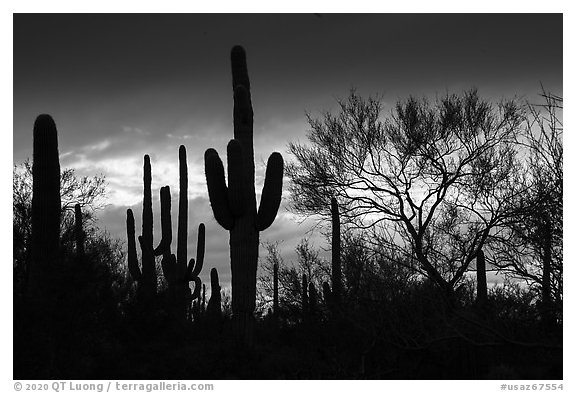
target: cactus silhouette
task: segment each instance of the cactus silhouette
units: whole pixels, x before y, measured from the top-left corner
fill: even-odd
[[[487,299],[487,282],[486,273],[485,256],[483,251],[479,250],[477,254],[476,261],[477,290],[477,296],[476,301],[477,305],[482,307],[486,305]]]
[[[328,282],[323,282],[322,287],[324,300],[329,310],[335,312],[340,305],[342,286],[341,259],[341,246],[340,223],[339,210],[336,198],[332,197],[331,200],[332,244],[332,262],[331,271],[332,289]]]
[[[342,288],[341,259],[340,251],[341,247],[340,222],[339,211],[337,200],[333,197],[331,200],[332,233],[332,293],[331,300],[335,307],[340,305]]]
[[[191,312],[192,320],[197,323],[200,321],[201,314],[200,307],[200,299],[194,299],[196,300],[192,300]]]
[[[171,213],[171,195],[169,186],[162,187],[160,191],[162,240],[153,253],[157,256],[162,255],[162,267],[165,279],[168,283],[168,289],[175,315],[182,318],[186,318],[187,310],[191,302],[199,298],[202,285],[199,275],[203,266],[205,250],[205,227],[203,223],[199,224],[198,233],[197,252],[196,259],[192,258],[187,262],[187,251],[188,199],[187,195],[188,183],[188,178],[185,146],[181,145],[179,149],[179,204],[177,240],[177,255],[171,253],[172,232]],[[191,291],[189,285],[191,281],[195,283],[194,292]]]
[[[308,288],[308,284],[307,275],[303,273],[302,280],[302,300],[301,298],[302,306],[302,310],[303,316],[307,316],[309,311],[309,307]]]
[[[168,252],[164,253],[161,261],[165,279],[168,283],[168,289],[169,295],[172,300],[176,315],[183,318],[186,317],[186,310],[189,309],[190,302],[200,298],[202,284],[199,275],[203,266],[205,247],[205,229],[204,224],[200,224],[198,230],[197,259],[191,258],[188,264],[177,262],[177,256]],[[194,291],[190,291],[189,282],[194,282]]]
[[[303,319],[308,320],[314,317],[317,311],[318,307],[317,293],[313,282],[308,282],[308,278],[306,274],[303,274],[302,279],[302,307]]]
[[[313,282],[310,282],[308,286],[308,312],[311,317],[315,317],[317,310],[317,294],[315,286]]]
[[[283,157],[277,152],[272,153],[268,160],[262,194],[258,211],[256,207],[254,154],[253,141],[253,114],[245,51],[241,46],[235,46],[231,52],[232,75],[234,96],[234,138],[227,145],[228,175],[228,184],[226,184],[223,165],[215,149],[208,149],[205,153],[205,170],[210,201],[214,216],[218,223],[230,232],[230,249],[232,280],[232,306],[235,331],[238,339],[249,345],[253,342],[253,322],[256,297],[256,276],[258,259],[259,233],[269,227],[274,221],[281,201],[283,168]]]
[[[58,139],[56,126],[53,120],[49,115],[44,114],[37,117],[33,131],[33,168],[32,203],[31,264],[29,274],[29,289],[32,294],[38,294],[42,291],[41,286],[49,281],[47,274],[50,273],[50,268],[57,263],[59,255],[59,242],[61,211],[60,186],[60,169],[58,149]]]
[[[149,155],[144,155],[144,170],[143,179],[144,187],[142,221],[142,235],[138,237],[141,249],[142,266],[140,270],[136,250],[134,217],[131,209],[127,209],[127,229],[128,251],[128,265],[129,271],[132,277],[138,284],[138,295],[139,301],[146,303],[151,302],[155,295],[157,287],[156,270],[153,245],[153,219],[151,189],[151,168]]]
[[[332,296],[332,292],[330,286],[328,282],[323,282],[322,287],[324,300],[327,306],[330,310],[333,308]]]
[[[203,314],[206,310],[206,288],[205,284],[202,284],[202,296],[201,311]]]
[[[218,322],[221,318],[221,297],[218,273],[216,268],[212,268],[210,273],[211,279],[211,295],[207,307],[207,317],[210,321],[214,322]]]
[[[274,317],[278,316],[279,309],[279,305],[278,284],[278,263],[274,263],[273,268],[273,313]]]
[[[81,259],[84,257],[85,250],[84,243],[86,236],[84,230],[83,232],[82,215],[81,208],[80,204],[75,204],[75,222],[74,228],[76,247],[76,253],[78,258]]]

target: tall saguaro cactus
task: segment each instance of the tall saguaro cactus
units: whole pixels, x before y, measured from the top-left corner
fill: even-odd
[[[551,287],[552,257],[552,226],[549,217],[545,216],[541,225],[542,229],[542,249],[543,253],[542,264],[541,304],[542,324],[545,329],[548,329],[554,326],[555,322],[553,307]]]
[[[37,294],[41,291],[40,287],[43,282],[49,281],[46,275],[57,261],[59,256],[59,242],[61,211],[60,186],[60,172],[57,129],[53,119],[48,115],[44,114],[37,117],[33,131],[33,157],[32,230],[31,263],[29,281],[29,288],[32,294]]]
[[[331,200],[332,232],[332,300],[335,306],[339,305],[341,300],[342,284],[341,261],[341,246],[340,223],[339,210],[337,200],[333,197]]]
[[[179,149],[179,203],[177,241],[177,248],[176,255],[171,253],[172,232],[171,213],[171,201],[170,190],[168,186],[162,187],[160,192],[161,206],[161,216],[162,238],[160,243],[154,251],[155,256],[163,255],[162,264],[164,276],[168,283],[168,289],[174,308],[176,316],[185,318],[189,303],[199,298],[202,285],[199,275],[203,266],[205,250],[205,227],[203,223],[199,224],[196,260],[192,258],[187,262],[188,207],[188,199],[187,195],[188,185],[188,177],[185,146],[181,145]],[[189,285],[190,281],[194,282],[194,293],[191,292]]]
[[[485,256],[483,251],[479,250],[477,254],[476,261],[477,290],[477,296],[476,301],[478,306],[485,307],[487,300],[487,284],[486,271]]]
[[[278,317],[279,309],[279,304],[278,283],[278,263],[276,262],[273,266],[273,314],[276,319]]]
[[[308,284],[307,275],[303,273],[302,280],[302,291],[301,295],[302,299],[301,298],[303,316],[307,316],[309,311],[309,307],[308,288]]]
[[[81,259],[84,257],[85,249],[84,245],[85,237],[85,233],[83,230],[82,215],[81,208],[80,204],[75,204],[75,217],[74,228],[76,248],[76,253],[78,258]]]
[[[317,294],[315,286],[313,282],[308,283],[308,310],[310,317],[314,317],[316,314],[318,305],[317,298]]]
[[[143,202],[142,225],[142,235],[138,237],[141,248],[142,268],[139,267],[136,250],[134,217],[131,209],[127,209],[127,227],[128,249],[128,268],[134,280],[138,282],[138,288],[139,298],[144,302],[150,302],[156,293],[157,286],[155,262],[153,244],[153,219],[151,189],[151,168],[149,155],[144,155],[144,173],[143,177],[144,189]]]
[[[235,46],[231,52],[232,76],[234,99],[233,121],[234,125],[234,138],[227,145],[228,175],[228,184],[226,184],[223,165],[215,149],[208,149],[205,154],[205,167],[209,197],[214,215],[218,223],[230,232],[230,248],[232,279],[232,306],[236,334],[246,344],[251,344],[252,340],[253,313],[255,308],[256,292],[256,277],[258,257],[259,233],[269,227],[274,221],[281,201],[283,168],[283,160],[281,154],[276,152],[272,153],[268,160],[263,191],[258,209],[256,205],[253,136],[253,114],[245,51],[241,46]]]

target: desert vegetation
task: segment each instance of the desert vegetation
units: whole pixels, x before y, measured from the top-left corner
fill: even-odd
[[[73,171],[60,168],[56,122],[48,115],[39,115],[33,127],[34,146],[32,163],[15,166],[13,185],[14,311],[14,379],[562,379],[563,187],[562,98],[542,90],[542,104],[524,104],[512,99],[495,104],[483,99],[475,89],[443,96],[433,102],[413,97],[398,102],[390,114],[384,114],[378,97],[361,97],[354,91],[340,101],[337,113],[326,113],[317,119],[310,115],[308,141],[289,143],[290,160],[275,151],[269,156],[260,202],[256,197],[251,91],[245,50],[237,45],[231,52],[233,99],[233,137],[227,145],[227,172],[216,150],[207,147],[204,158],[207,191],[215,220],[230,236],[231,293],[221,286],[217,269],[206,257],[206,223],[197,223],[196,257],[188,259],[188,170],[185,145],[178,146],[179,194],[176,253],[172,253],[171,185],[160,188],[161,240],[155,244],[151,187],[153,163],[148,155],[143,157],[142,233],[136,238],[134,212],[126,211],[126,239],[114,240],[91,219],[105,197],[105,178],[77,178]],[[320,246],[302,238],[296,249],[296,261],[285,261],[279,243],[262,242],[261,234],[274,223],[283,197],[295,213],[316,219],[328,241]],[[492,286],[488,275],[498,273],[505,283]],[[201,270],[210,271],[209,286],[200,279]],[[319,248],[330,248],[330,258],[324,258]]]

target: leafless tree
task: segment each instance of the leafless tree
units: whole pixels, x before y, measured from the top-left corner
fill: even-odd
[[[542,90],[543,104],[529,104],[523,133],[519,135],[518,142],[524,149],[527,169],[523,182],[528,185],[528,190],[524,193],[520,202],[521,208],[527,212],[522,220],[512,221],[506,230],[502,232],[494,244],[493,265],[513,276],[524,280],[539,292],[543,314],[548,319],[553,319],[552,310],[560,317],[563,294],[563,145],[562,137],[563,133],[562,114],[563,98]]]
[[[340,100],[338,114],[326,113],[319,119],[308,116],[310,144],[290,143],[289,150],[296,159],[286,169],[291,181],[292,208],[299,213],[329,215],[330,197],[338,198],[343,222],[353,228],[374,230],[391,263],[400,263],[427,277],[440,287],[451,303],[455,288],[471,265],[479,250],[489,246],[490,236],[498,232],[502,225],[519,219],[518,201],[527,190],[527,186],[518,180],[522,178],[522,166],[518,160],[517,138],[520,133],[523,116],[522,107],[512,99],[494,104],[480,98],[474,89],[459,95],[452,94],[441,97],[432,104],[425,99],[409,98],[396,104],[390,115],[382,118],[382,101],[377,98],[364,99],[352,91],[346,100]]]

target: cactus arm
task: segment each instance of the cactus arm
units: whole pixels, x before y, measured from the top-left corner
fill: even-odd
[[[260,205],[258,210],[257,223],[256,221],[257,230],[262,231],[266,229],[274,222],[280,205],[282,193],[283,170],[284,168],[283,159],[280,153],[275,152],[271,154],[268,160],[265,178],[265,181],[262,193]]]
[[[183,277],[185,282],[193,281],[194,277],[195,278],[192,273],[193,273],[196,262],[194,258],[191,258],[188,263],[187,268]]]
[[[228,230],[233,229],[234,221],[229,205],[228,196],[228,190],[225,181],[223,164],[215,149],[208,149],[205,153],[205,169],[209,198],[216,221],[224,228]]]
[[[202,222],[199,226],[198,237],[196,262],[193,266],[193,270],[189,273],[188,277],[193,278],[198,276],[203,266],[205,250],[205,227]],[[192,258],[191,262],[195,261]],[[189,268],[190,270],[190,263]]]
[[[135,229],[134,218],[132,210],[128,208],[127,213],[127,219],[126,224],[127,230],[128,252],[128,268],[130,273],[132,277],[135,281],[139,281],[141,279],[142,275],[138,265],[135,237]]]
[[[242,165],[243,167],[242,154],[242,148],[240,143],[238,140],[232,139],[228,144],[227,148],[228,180],[228,192],[230,211],[234,217],[240,217],[244,212],[244,197],[243,186],[244,188]]]
[[[154,255],[157,256],[165,254],[170,254],[170,246],[172,239],[171,212],[171,199],[170,190],[169,186],[165,186],[160,189],[161,217],[161,221],[162,237],[161,241],[154,251]]]

